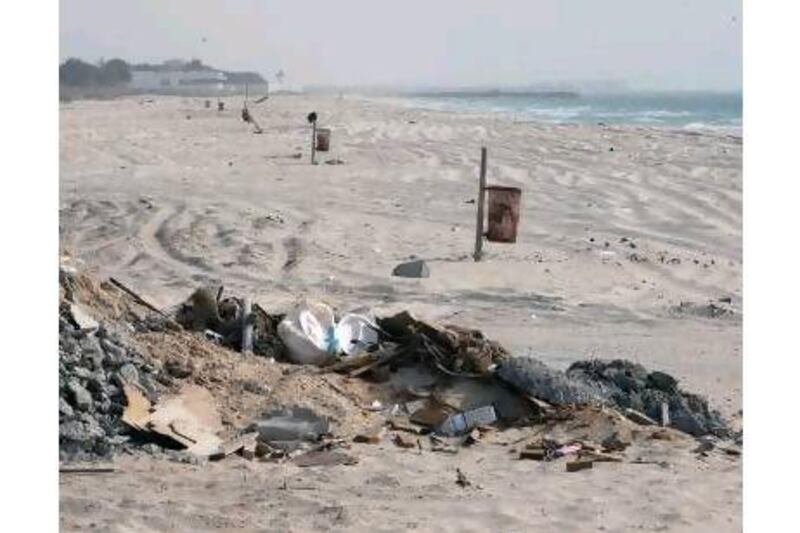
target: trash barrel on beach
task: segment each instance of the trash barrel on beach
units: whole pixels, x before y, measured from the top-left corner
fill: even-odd
[[[317,128],[316,133],[316,150],[321,152],[325,152],[329,151],[330,140],[331,130],[327,128]]]
[[[488,229],[486,233],[487,240],[492,242],[515,243],[516,239],[521,197],[521,189],[513,187],[497,186],[489,186],[485,189],[488,193]]]

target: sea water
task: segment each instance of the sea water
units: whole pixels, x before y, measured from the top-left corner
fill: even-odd
[[[417,107],[449,111],[501,114],[518,121],[533,121],[554,123],[605,124],[621,124],[693,129],[714,129],[732,132],[741,132],[742,122],[742,93],[678,92],[636,92],[605,94],[601,93],[541,92],[515,92],[493,91],[484,93],[452,92],[437,92],[412,94],[405,97],[406,103]]]

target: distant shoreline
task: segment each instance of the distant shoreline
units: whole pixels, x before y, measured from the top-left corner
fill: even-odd
[[[741,94],[735,93],[666,92],[640,93],[608,93],[518,92],[487,91],[483,92],[460,92],[426,92],[390,96],[368,95],[356,95],[369,100],[389,102],[402,107],[496,118],[505,117],[515,122],[554,124],[581,124],[585,125],[651,127],[672,130],[712,131],[742,136]]]

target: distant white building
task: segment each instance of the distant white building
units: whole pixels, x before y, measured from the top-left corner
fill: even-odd
[[[131,80],[128,85],[133,89],[143,90],[204,88],[222,90],[227,80],[227,76],[223,72],[214,70],[188,70],[157,68],[138,68],[134,67],[131,71]]]

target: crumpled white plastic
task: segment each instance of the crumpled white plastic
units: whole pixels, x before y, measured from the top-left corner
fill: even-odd
[[[374,325],[364,315],[352,314],[344,315],[340,321],[336,323],[333,311],[328,305],[318,302],[301,305],[286,316],[277,327],[278,334],[286,346],[290,360],[296,363],[320,365],[343,354],[347,356],[356,354],[378,342],[378,335]]]

